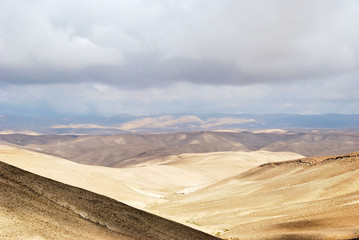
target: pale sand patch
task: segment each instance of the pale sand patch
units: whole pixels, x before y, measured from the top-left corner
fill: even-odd
[[[141,194],[157,198],[161,198],[165,197],[163,195],[155,194],[143,191],[138,189],[134,187],[132,187],[128,185],[127,185],[128,187]]]
[[[352,201],[344,204],[341,206],[346,206],[350,205],[359,204],[359,200],[354,200],[356,201]]]
[[[282,129],[262,129],[264,130],[258,130],[252,132],[254,133],[286,133],[288,132]]]
[[[40,135],[39,133],[32,131],[16,131],[8,130],[6,131],[0,131],[0,135],[17,134],[22,134],[36,136],[36,135]]]

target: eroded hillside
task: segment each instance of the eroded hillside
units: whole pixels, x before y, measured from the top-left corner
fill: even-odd
[[[36,175],[1,162],[0,164],[0,238],[5,240],[10,239],[84,239],[121,239],[126,240],[139,239],[216,239],[216,238],[185,226],[128,206],[115,200],[78,188],[67,185]]]

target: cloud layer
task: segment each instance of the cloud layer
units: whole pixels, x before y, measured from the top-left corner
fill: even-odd
[[[359,113],[359,88],[352,88],[358,84],[356,75],[349,75],[344,77],[312,82],[308,81],[298,85],[296,82],[278,85],[258,84],[243,86],[194,85],[190,83],[179,83],[159,88],[154,87],[143,89],[131,90],[115,88],[111,85],[99,83],[56,84],[52,85],[11,85],[0,88],[0,108],[3,114],[49,114],[53,115],[80,114],[105,115],[109,116],[124,113],[138,114],[157,113],[209,113],[213,112],[228,113],[296,113],[309,114],[332,113]]]
[[[252,109],[263,111],[266,106],[260,106],[261,102],[268,104],[277,99],[270,111],[306,112],[303,106],[296,107],[298,97],[288,96],[286,92],[293,93],[295,88],[308,91],[306,95],[317,107],[307,112],[318,112],[319,105],[331,112],[342,112],[359,111],[353,99],[348,99],[346,107],[342,104],[344,92],[334,93],[325,101],[316,95],[322,90],[345,90],[347,96],[354,96],[357,92],[351,86],[359,76],[359,2],[354,0],[223,0],[186,0],[182,1],[164,0],[138,0],[128,1],[108,0],[44,1],[0,0],[0,103],[3,109],[15,108],[24,109],[24,104],[33,103],[29,109],[35,109],[41,106],[66,112],[96,112],[107,113],[115,110],[98,110],[118,107],[116,113],[124,111],[138,112],[132,108],[146,109],[138,111],[179,111],[205,109],[209,111],[248,111]],[[252,101],[254,107],[231,107],[235,101]],[[274,106],[285,101],[289,109],[280,107],[276,111]],[[270,91],[281,97],[271,95],[260,91]],[[66,106],[69,95],[73,101]],[[218,92],[224,91],[222,100]],[[25,100],[24,93],[32,97]],[[208,93],[217,98],[212,100]],[[295,106],[290,108],[291,101]],[[102,88],[102,93],[96,91]]]
[[[113,1],[50,1],[39,0],[28,2],[2,0],[0,4],[0,59],[1,81],[26,84],[37,83],[53,83],[94,81],[117,84],[131,87],[146,87],[172,83],[179,81],[187,81],[198,84],[221,84],[234,85],[281,80],[292,80],[323,77],[350,71],[359,68],[359,7],[358,1],[328,0],[288,0],[196,1]]]

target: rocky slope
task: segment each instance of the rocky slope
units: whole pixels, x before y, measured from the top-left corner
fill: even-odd
[[[125,240],[136,239],[179,239],[217,239],[214,237],[182,225],[128,206],[110,198],[48,179],[0,162],[0,238],[5,240],[9,239],[59,239],[63,240],[84,239],[121,239]]]

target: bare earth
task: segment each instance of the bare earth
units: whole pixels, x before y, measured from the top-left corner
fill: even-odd
[[[217,238],[182,225],[128,206],[110,198],[35,175],[4,163],[0,162],[0,239],[5,240],[21,239],[28,240],[75,240],[103,239],[110,240],[132,240],[153,239],[166,240],[171,239],[175,240],[188,239],[208,240]]]

